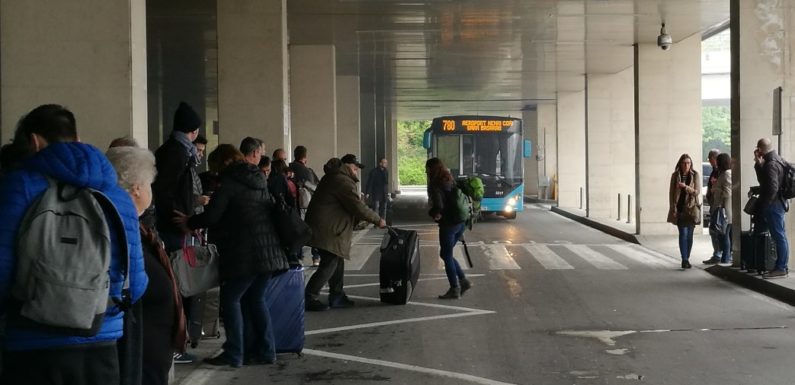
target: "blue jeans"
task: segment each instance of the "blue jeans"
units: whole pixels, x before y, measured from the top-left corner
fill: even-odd
[[[440,255],[441,259],[444,261],[446,274],[451,287],[459,287],[459,280],[465,278],[465,275],[458,262],[453,255],[453,250],[456,243],[464,232],[465,228],[464,222],[459,224],[451,226],[440,226],[439,231]]]
[[[764,209],[764,217],[772,238],[775,243],[777,252],[776,269],[787,272],[789,250],[788,249],[788,241],[786,236],[784,219],[785,213],[783,202],[778,198]]]
[[[242,365],[244,357],[244,345],[250,346],[253,356],[248,358],[271,360],[275,359],[275,341],[269,311],[265,299],[266,284],[270,278],[270,274],[260,274],[228,280],[221,285],[220,300],[226,336],[226,340],[223,346],[223,355],[229,362]],[[243,307],[246,307],[248,318],[252,323],[254,333],[250,334],[251,341],[244,341],[244,324]],[[245,300],[241,301],[245,294]]]
[[[685,225],[687,226],[678,225],[679,239],[679,248],[682,261],[689,261],[690,255],[692,249],[693,239],[694,225]]]
[[[722,258],[723,254],[724,247],[724,243],[723,236],[719,234],[716,234],[710,231],[710,235],[713,251],[712,258]],[[711,218],[715,218],[715,216],[711,214]]]
[[[717,235],[716,238],[719,238],[722,252],[721,263],[728,263],[732,262],[732,257],[731,248],[732,244],[731,240],[732,230],[732,225],[728,223],[725,234],[721,235]]]

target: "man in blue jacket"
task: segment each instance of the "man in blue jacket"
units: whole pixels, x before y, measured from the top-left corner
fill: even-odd
[[[116,306],[108,306],[100,331],[92,337],[82,337],[52,330],[37,329],[20,318],[19,305],[10,300],[15,275],[17,234],[26,211],[48,187],[46,176],[68,184],[95,189],[105,194],[116,207],[123,221],[129,254],[129,289],[132,302],[137,301],[146,289],[147,279],[144,268],[136,210],[127,192],[118,186],[116,173],[102,152],[93,146],[78,142],[74,116],[70,111],[59,105],[41,105],[20,119],[15,136],[15,144],[23,146],[28,150],[27,158],[21,161],[19,168],[5,176],[0,185],[0,316],[6,316],[7,324],[3,349],[3,366],[0,383],[5,384],[119,384],[119,361],[116,342],[123,335],[123,312]],[[116,235],[111,230],[110,297],[120,298],[125,279],[123,272],[126,257]]]

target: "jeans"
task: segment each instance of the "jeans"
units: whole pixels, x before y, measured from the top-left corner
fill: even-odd
[[[342,296],[344,293],[343,289],[344,267],[344,258],[338,256],[325,250],[319,249],[320,263],[315,274],[313,274],[306,286],[305,295],[307,299],[318,299],[320,291],[325,284],[329,283],[329,289],[330,297],[337,296]]]
[[[689,261],[691,250],[692,250],[693,240],[694,225],[678,225],[679,241],[679,248],[682,261]]]
[[[446,274],[451,287],[459,287],[459,281],[465,279],[465,275],[458,262],[454,257],[453,252],[455,245],[462,235],[465,229],[465,224],[461,223],[453,226],[440,226],[439,230],[440,258],[444,261]]]
[[[728,223],[725,234],[716,236],[719,240],[720,245],[721,249],[721,263],[728,263],[732,262],[732,254],[731,249],[732,243],[731,239],[732,233],[732,225]]]
[[[381,218],[386,218],[386,212],[388,199],[387,194],[374,194],[370,196],[371,202],[371,206],[370,206],[372,210],[378,213]]]
[[[223,346],[223,356],[232,363],[238,365],[243,364],[244,354],[244,344],[251,346],[251,352],[254,356],[249,358],[269,360],[276,359],[275,342],[270,314],[265,299],[265,289],[271,274],[258,274],[229,280],[222,284],[220,295],[221,308],[226,334],[226,340]],[[250,335],[251,341],[244,341],[244,323],[243,308],[245,306],[255,332]],[[245,295],[245,300],[241,300]]]
[[[788,241],[786,236],[784,216],[785,212],[783,202],[779,199],[776,200],[764,208],[763,214],[769,231],[774,242],[775,242],[777,254],[776,269],[787,272],[789,250],[788,249]]]
[[[723,240],[724,236],[719,234],[716,234],[711,231],[709,232],[713,249],[712,258],[722,258],[723,254],[724,246]],[[710,212],[710,218],[715,219],[717,210],[713,208]]]

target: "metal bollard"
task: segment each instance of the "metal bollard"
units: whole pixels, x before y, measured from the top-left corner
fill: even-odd
[[[621,211],[621,195],[620,193],[616,194],[618,195],[617,214],[617,221],[620,221],[621,219],[620,215]]]
[[[582,209],[583,209],[583,189],[581,186],[580,191],[580,203],[579,208]]]
[[[627,199],[627,224],[631,223],[631,195],[628,194]]]

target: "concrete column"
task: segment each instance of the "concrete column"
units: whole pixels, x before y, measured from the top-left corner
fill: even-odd
[[[537,106],[538,128],[538,143],[534,145],[534,155],[538,162],[538,170],[540,177],[548,178],[550,183],[546,192],[539,190],[549,199],[557,199],[557,195],[552,193],[556,191],[557,169],[557,108],[555,104],[540,104]]]
[[[567,208],[581,208],[585,210],[586,165],[585,152],[585,95],[584,91],[560,94],[558,98],[557,115],[557,137],[566,139],[557,144],[558,158],[558,205]],[[581,188],[582,190],[582,206],[581,203]]]
[[[375,95],[371,92],[367,92],[363,91],[360,96],[360,115],[361,159],[365,164],[378,163],[375,145]]]
[[[308,150],[308,165],[321,175],[322,167],[329,158],[340,156],[337,146],[337,125],[335,49],[333,45],[290,45],[290,94],[292,138],[293,145],[305,145]]]
[[[539,140],[538,129],[539,123],[537,110],[534,105],[533,108],[522,111],[522,117],[524,136],[524,140],[530,140],[533,146],[532,153],[532,157],[528,158],[523,158],[524,164],[524,194],[534,196],[538,195],[539,188],[538,183],[539,177],[538,160],[536,150]]]
[[[670,50],[662,51],[654,44],[642,44],[637,47],[636,67],[637,75],[636,93],[638,106],[637,110],[638,176],[639,213],[640,220],[638,231],[643,235],[676,233],[676,227],[666,222],[669,205],[669,192],[670,176],[674,172],[679,156],[686,152],[693,160],[695,169],[701,174],[700,162],[702,158],[701,99],[701,70],[700,65],[701,35],[694,35],[673,45]]]
[[[245,136],[253,136],[265,140],[268,152],[281,146],[291,155],[289,84],[288,73],[289,65],[286,0],[269,1],[247,0],[218,1],[217,7],[218,29],[218,94],[219,142],[237,145]]]
[[[795,63],[790,56],[795,48],[795,8],[791,0],[772,3],[760,0],[746,1],[734,0],[732,4],[733,17],[739,19],[739,45],[733,55],[739,64],[739,71],[732,74],[739,80],[739,103],[731,105],[740,107],[737,115],[733,109],[732,119],[739,119],[737,125],[733,124],[732,130],[733,183],[733,228],[749,229],[749,217],[744,214],[739,214],[747,201],[747,192],[749,187],[758,185],[751,158],[758,139],[764,137],[771,138],[775,146],[780,141],[781,155],[790,162],[795,161],[795,115],[795,99],[793,89],[795,85]],[[779,137],[772,135],[773,99],[773,90],[779,86],[783,88],[781,108],[783,134]],[[791,250],[794,238],[795,218],[791,211],[785,218]],[[739,253],[739,248],[735,246],[735,261]],[[739,237],[735,237],[735,245],[739,245]]]
[[[86,0],[55,2],[41,0],[23,1],[2,0],[0,5],[0,106],[2,113],[2,143],[10,140],[20,117],[38,105],[48,103],[63,104],[75,114],[81,140],[105,149],[112,139],[122,136],[134,136],[140,143],[147,144],[146,57],[146,0],[132,0],[124,2],[101,2]],[[91,12],[90,23],[86,18],[87,10]]]
[[[634,166],[635,162],[634,139],[634,101],[633,71],[631,68],[615,74],[601,75],[588,75],[588,97],[587,104],[588,112],[589,168],[589,217],[604,219],[615,219],[620,208],[622,220],[626,220],[627,211],[626,204],[628,195],[632,195],[634,200],[635,179]],[[621,207],[618,207],[618,194],[621,194]]]
[[[375,166],[367,161],[363,158],[361,151],[361,144],[360,121],[361,117],[360,106],[360,81],[358,76],[337,76],[337,142],[337,150],[340,156],[349,153],[355,154],[359,157],[360,161],[369,167]]]
[[[389,191],[392,192],[399,190],[399,178],[397,167],[398,160],[397,139],[397,122],[396,115],[393,108],[389,107],[388,109],[386,133],[385,153],[384,157],[388,160],[390,173],[389,174]]]

